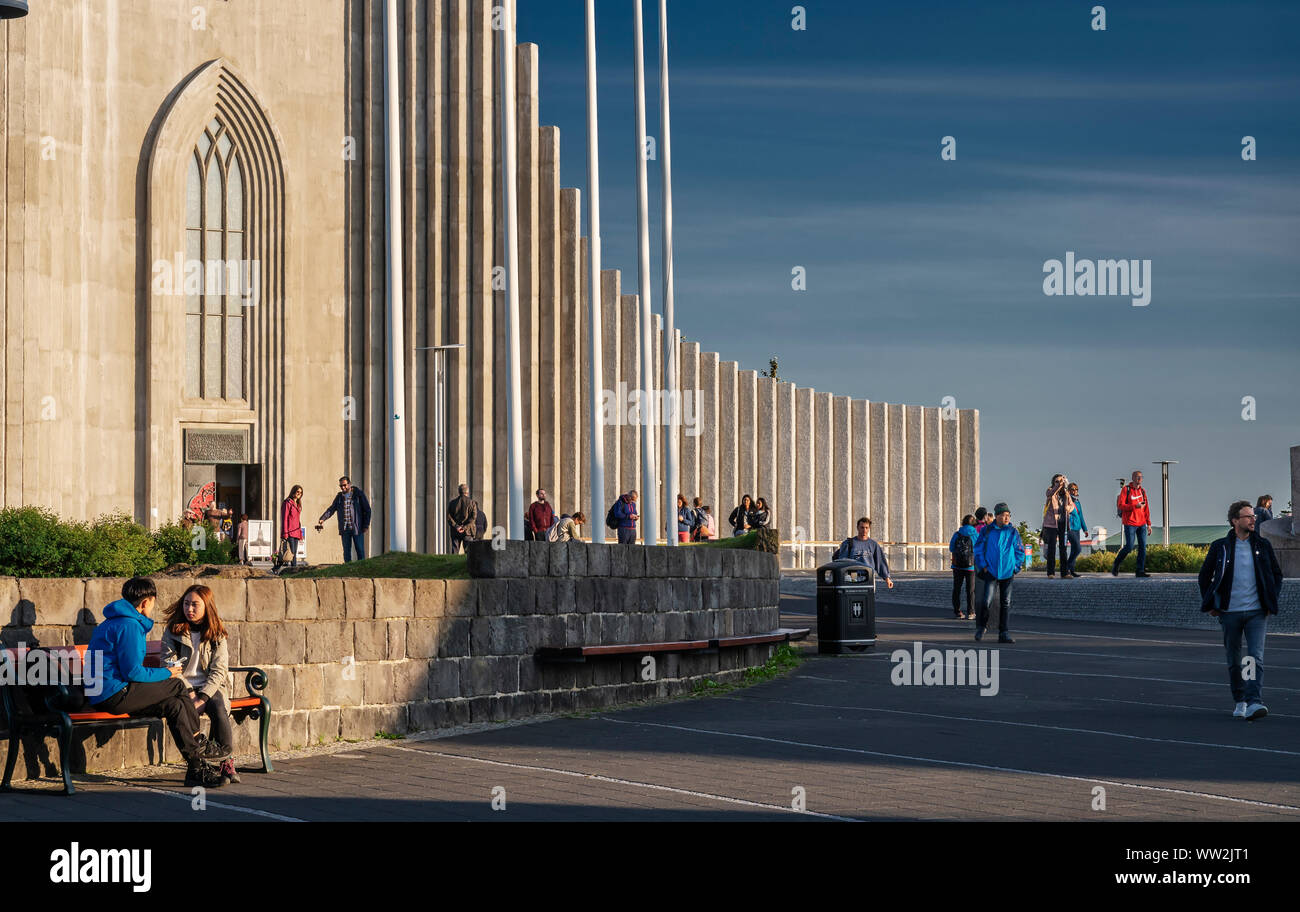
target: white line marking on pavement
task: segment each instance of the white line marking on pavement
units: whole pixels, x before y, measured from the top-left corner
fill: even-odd
[[[1090,783],[1195,797],[1281,810],[1300,811],[1300,807],[1182,789],[1145,785],[1121,781],[1046,772],[935,758],[914,756],[829,745],[706,729],[633,720],[623,720],[602,716],[592,718],[617,724],[646,726],[780,744],[790,746],[879,757],[910,762],[918,762]]]
[[[739,702],[759,702],[778,703],[815,708],[855,710],[865,712],[876,712],[957,721],[972,722],[1042,729],[1072,733],[1098,735],[1132,740],[1181,745],[1251,751],[1290,756],[1300,756],[1300,752],[1249,746],[1152,737],[1102,730],[1095,730],[989,718],[985,719],[941,714],[850,705],[825,704],[757,697],[731,697],[723,698]]]
[[[613,784],[627,785],[753,807],[846,822],[861,822],[860,819],[807,810],[800,812],[788,806],[768,804],[714,794],[612,777],[566,769],[520,764],[465,755],[391,745],[386,745],[387,749],[406,751],[452,759],[456,759],[523,770],[551,773],[573,777],[596,780]]]
[[[207,806],[227,810],[239,812],[283,822],[308,822],[303,819],[277,814],[262,810],[217,802],[205,799]],[[192,793],[186,792],[178,792],[152,786],[146,786],[125,780],[103,777],[108,781],[132,788],[183,800],[191,803],[194,797]]]
[[[1076,697],[1071,699],[1086,699],[1095,701],[1179,709],[1198,712],[1228,715],[1228,709],[1213,709],[1206,707],[1136,701],[1124,700],[1112,698],[1088,697]],[[1296,717],[1275,712],[1269,709],[1268,718],[1296,718]]]

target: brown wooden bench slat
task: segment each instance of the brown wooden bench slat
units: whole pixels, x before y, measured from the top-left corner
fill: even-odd
[[[758,634],[744,635],[716,638],[711,642],[717,647],[721,648],[799,640],[806,638],[810,632],[810,628],[780,628],[776,630]]]

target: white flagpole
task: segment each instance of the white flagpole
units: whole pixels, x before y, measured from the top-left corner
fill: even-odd
[[[400,190],[400,169],[401,165],[397,9],[396,0],[387,0],[384,35],[385,80],[384,109],[386,146],[385,189],[385,206],[387,218],[386,269],[387,298],[385,316],[388,430],[387,447],[388,551],[407,551],[407,491],[404,423],[402,416],[405,405],[405,348],[403,318],[403,266],[401,246],[402,216]]]
[[[636,128],[637,193],[639,257],[638,270],[641,318],[641,425],[643,540],[646,545],[658,544],[658,525],[657,508],[659,497],[655,459],[655,423],[651,419],[657,417],[653,379],[654,335],[651,313],[650,269],[645,103],[643,55],[643,0],[634,0],[634,51],[635,55],[634,78]]]
[[[666,401],[670,413],[666,431],[665,466],[666,501],[668,506],[667,540],[670,545],[677,545],[677,498],[679,481],[679,423],[680,395],[677,372],[678,352],[675,329],[674,305],[673,246],[672,233],[673,221],[672,202],[667,10],[667,0],[660,0],[659,18],[660,32],[660,89],[661,125],[660,150],[663,186],[663,301],[665,328],[664,333],[666,352],[664,359],[665,382],[668,393]]]
[[[594,0],[586,0],[587,124],[588,203],[589,241],[589,333],[590,355],[589,359],[591,400],[590,429],[591,534],[593,542],[604,543],[606,538],[604,492],[604,430],[601,418],[601,389],[603,381],[603,355],[601,293],[601,249],[600,228],[598,112]]]
[[[502,0],[503,20],[500,31],[501,124],[503,156],[502,183],[505,208],[504,228],[506,303],[507,383],[507,414],[508,432],[507,473],[508,477],[507,534],[510,539],[522,539],[524,503],[522,472],[522,449],[519,315],[518,290],[516,123],[515,30],[514,0]]]

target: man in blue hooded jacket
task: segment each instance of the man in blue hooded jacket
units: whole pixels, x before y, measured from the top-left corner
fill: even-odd
[[[1015,642],[1009,633],[1008,623],[1011,587],[1015,576],[1024,566],[1024,547],[1018,532],[1010,523],[1010,511],[1007,504],[999,503],[994,507],[995,523],[985,526],[976,542],[974,552],[976,570],[984,584],[980,597],[975,640],[982,640],[988,624],[994,590],[999,592],[999,642],[1010,644]]]
[[[100,654],[101,685],[93,697],[87,690],[87,698],[96,710],[117,715],[140,716],[162,716],[166,720],[174,740],[188,764],[186,785],[212,786],[220,781],[204,763],[223,760],[231,755],[230,747],[207,741],[200,731],[200,722],[179,665],[169,669],[143,667],[146,651],[146,635],[153,627],[151,616],[157,601],[156,587],[150,578],[137,577],[127,580],[122,589],[122,598],[107,605],[104,610],[104,621],[96,627],[86,650]]]

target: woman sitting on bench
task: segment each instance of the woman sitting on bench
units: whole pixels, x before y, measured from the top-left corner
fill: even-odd
[[[230,681],[227,632],[219,617],[211,588],[201,585],[193,585],[169,608],[165,619],[160,658],[164,666],[177,666],[190,689],[188,694],[198,715],[207,714],[211,723],[211,740],[219,743],[228,750],[233,750],[233,722],[230,709],[229,685]],[[240,781],[231,756],[221,762],[219,786]]]

